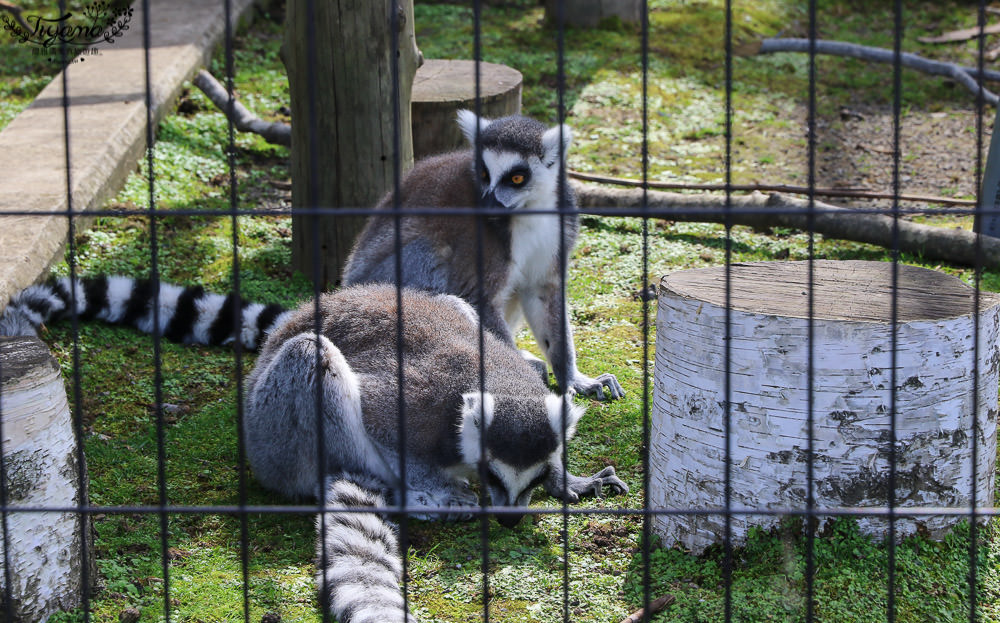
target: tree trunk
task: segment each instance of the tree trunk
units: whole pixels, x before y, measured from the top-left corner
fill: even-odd
[[[461,148],[467,144],[456,122],[456,113],[460,109],[476,110],[475,60],[427,60],[417,72],[413,87],[411,107],[414,157],[418,159]],[[507,66],[485,62],[479,62],[479,86],[480,116],[492,119],[520,113],[522,76],[520,72]]]
[[[650,503],[655,509],[724,508],[726,406],[729,402],[731,508],[746,510],[806,510],[807,466],[811,462],[816,508],[865,507],[867,511],[886,512],[889,502],[891,457],[896,466],[894,500],[897,507],[970,507],[974,485],[977,506],[992,506],[995,481],[1000,298],[982,292],[976,313],[974,290],[960,280],[939,272],[900,264],[895,284],[890,263],[816,260],[810,280],[809,262],[760,262],[730,265],[728,285],[725,267],[680,271],[664,277],[659,291],[650,448]],[[653,524],[668,546],[677,542],[696,552],[724,539],[725,515],[657,514]],[[897,539],[920,531],[939,539],[967,515],[926,514],[896,521]],[[775,526],[781,516],[739,513],[730,519],[733,543],[745,542],[750,526]],[[858,519],[861,532],[886,537],[886,519],[867,515]],[[978,442],[977,464],[972,465],[973,434]],[[813,293],[813,322],[809,324],[809,290]],[[895,409],[895,439],[890,432],[890,416]],[[730,395],[725,394],[728,357]],[[810,406],[814,420],[811,432],[807,424]],[[895,302],[895,343],[892,322]]]
[[[86,501],[86,484],[78,481],[78,449],[59,366],[42,342],[34,337],[0,337],[0,418],[3,428],[3,454],[7,504],[28,507],[76,507]],[[89,549],[90,529],[80,531],[81,514],[70,512],[11,512],[6,514],[4,526],[0,526],[0,622],[10,612],[13,621],[39,621],[60,610],[72,609],[80,604],[83,594],[82,573],[83,549]],[[94,577],[93,556],[87,556],[91,581]],[[2,603],[9,589],[10,603]],[[10,569],[4,570],[4,560],[10,561]],[[4,586],[7,576],[11,579],[9,588]]]
[[[413,165],[409,104],[413,79],[420,58],[414,39],[412,0],[330,0],[312,3],[312,12],[307,11],[307,0],[292,0],[288,2],[283,57],[289,78],[292,124],[291,166],[293,211],[337,208],[348,210],[369,209],[392,187],[397,161],[402,173]],[[336,285],[352,244],[365,219],[360,215],[293,214],[293,267],[313,277],[321,289]],[[398,92],[394,92],[393,25],[398,26]]]

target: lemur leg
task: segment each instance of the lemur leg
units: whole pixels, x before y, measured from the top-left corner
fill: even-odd
[[[520,298],[517,292],[513,292],[508,298],[505,305],[504,314],[504,319],[509,332],[513,335],[519,331],[525,320]],[[523,359],[536,371],[543,383],[548,384],[548,367],[546,362],[536,356],[528,350],[520,349],[519,352]]]
[[[606,487],[611,495],[622,494],[627,494],[629,489],[625,482],[618,478],[613,466],[609,466],[588,477],[581,477],[573,475],[565,468],[560,457],[555,457],[550,464],[550,473],[544,484],[545,490],[552,496],[563,500],[569,503],[577,503],[582,496],[604,497]]]
[[[244,426],[247,455],[255,476],[266,487],[293,497],[317,497],[320,484],[320,467],[326,473],[347,471],[370,474],[387,482],[396,480],[364,429],[358,381],[340,351],[326,337],[304,332],[286,341],[260,371],[255,369],[249,381],[244,413]],[[321,466],[317,433],[322,432],[323,454]],[[317,417],[317,398],[320,402],[322,418]],[[317,382],[321,393],[317,396]]]
[[[535,338],[553,369],[558,385],[564,392],[571,388],[583,395],[594,396],[601,400],[622,398],[625,393],[617,378],[612,373],[604,373],[595,378],[584,375],[577,369],[575,351],[566,298],[565,288],[556,275],[544,283],[524,289],[520,293],[521,305]]]

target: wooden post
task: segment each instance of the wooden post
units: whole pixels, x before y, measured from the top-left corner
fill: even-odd
[[[282,52],[289,78],[292,125],[291,166],[293,209],[330,208],[371,209],[392,186],[396,159],[404,171],[413,165],[409,104],[412,84],[419,59],[414,37],[412,0],[332,0],[309,3],[305,0],[292,0],[287,4],[285,36]],[[321,290],[337,283],[354,239],[364,223],[364,216],[337,216],[293,215],[293,267],[318,280]],[[393,7],[399,7],[394,23],[399,27],[398,84],[398,108],[394,106],[394,71],[392,43]],[[320,265],[313,263],[318,240]],[[398,129],[399,140],[396,154],[394,135]]]
[[[78,477],[78,449],[59,366],[42,342],[33,337],[0,337],[0,419],[3,429],[3,454],[7,504],[28,507],[76,507],[86,500],[86,482],[82,489]],[[84,589],[82,583],[83,535],[90,539],[90,530],[80,531],[80,514],[69,512],[9,512],[6,516],[6,540],[0,528],[0,621],[9,606],[14,621],[39,621],[56,611],[70,609],[80,605]],[[8,587],[12,603],[2,604],[2,598]],[[10,568],[4,573],[4,559],[10,562]],[[9,587],[4,586],[8,574],[11,582]]]
[[[765,262],[731,265],[729,326],[731,500],[733,509],[806,509],[806,464],[812,460],[816,508],[863,507],[887,508],[889,501],[890,413],[895,406],[895,503],[900,507],[969,507],[974,482],[978,506],[992,505],[995,485],[1000,302],[994,294],[980,292],[980,309],[974,313],[974,290],[958,279],[938,272],[902,265],[898,267],[895,361],[891,325],[893,295],[892,264],[856,261],[815,261],[811,284],[807,262]],[[725,266],[678,272],[663,278],[659,292],[650,454],[651,504],[656,509],[719,509],[724,506],[725,390],[726,349]],[[654,526],[668,545],[677,542],[697,552],[724,538],[725,516],[715,515],[657,515]],[[899,538],[920,530],[939,539],[963,516],[930,515],[896,521]],[[743,542],[751,525],[773,526],[780,517],[736,514],[731,523],[734,543]],[[885,536],[888,522],[867,516],[858,520],[862,532]],[[807,305],[810,286],[814,294],[811,387],[807,373],[810,349]],[[813,455],[810,460],[808,419],[810,390],[813,419]],[[973,433],[978,437],[978,463],[971,464]],[[974,359],[973,334],[978,314],[978,359]],[[972,390],[978,374],[978,393]]]
[[[414,157],[418,160],[425,157],[465,147],[467,143],[456,122],[456,112],[461,109],[476,111],[475,61],[467,60],[427,60],[417,71],[413,86],[411,108]],[[520,113],[521,106],[522,76],[520,72],[504,65],[479,62],[479,99],[481,116],[492,119]]]

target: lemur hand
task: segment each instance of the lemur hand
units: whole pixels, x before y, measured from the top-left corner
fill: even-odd
[[[596,497],[603,497],[605,493],[604,488],[608,487],[608,495],[627,494],[629,489],[625,482],[618,478],[614,466],[609,466],[589,477],[576,476],[565,471],[565,490],[563,474],[557,469],[552,470],[549,477],[545,483],[545,488],[548,493],[569,503],[577,503],[581,497],[591,496]]]
[[[599,400],[614,400],[622,398],[626,393],[614,374],[608,373],[602,374],[595,378],[588,377],[578,372],[574,378],[573,387],[578,393],[587,396],[594,396]]]

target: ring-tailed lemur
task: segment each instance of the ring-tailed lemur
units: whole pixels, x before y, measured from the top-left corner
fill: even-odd
[[[479,388],[480,350],[477,312],[466,302],[455,296],[402,289],[406,448],[405,479],[399,474],[396,288],[387,284],[356,286],[320,297],[320,336],[315,335],[315,302],[306,303],[297,311],[240,302],[236,297],[208,294],[202,290],[119,277],[97,277],[70,282],[66,277],[16,294],[0,319],[0,335],[35,334],[41,324],[68,315],[73,290],[79,315],[132,326],[182,342],[218,344],[239,340],[249,350],[267,340],[246,385],[244,431],[247,453],[256,478],[267,487],[298,498],[318,493],[317,380],[321,389],[324,472],[337,477],[329,483],[319,550],[323,556],[319,579],[329,609],[343,623],[401,617],[398,553],[392,526],[374,512],[352,512],[345,507],[385,507],[380,494],[396,495],[405,483],[408,506],[426,507],[425,518],[463,519],[479,503],[466,481],[479,475],[481,449],[485,448],[482,485],[494,506],[526,507],[535,486],[542,485],[552,495],[573,503],[584,495],[629,491],[610,466],[587,478],[570,474],[562,463],[562,441],[570,439],[583,409],[550,392],[532,368],[512,346],[488,332],[483,334],[482,364],[486,383]],[[519,514],[499,514],[499,522],[510,527],[520,520]],[[159,324],[153,323],[153,299],[159,291]],[[239,307],[240,323],[233,321]]]
[[[404,210],[441,210],[440,214],[405,216],[400,221],[402,275],[398,281],[406,286],[459,296],[481,311],[484,327],[513,346],[513,334],[525,318],[564,392],[570,387],[581,394],[616,399],[625,394],[614,374],[606,373],[592,379],[578,371],[565,293],[565,267],[580,227],[575,198],[568,184],[560,183],[560,169],[571,140],[571,130],[564,125],[547,128],[538,121],[518,116],[487,121],[466,110],[459,112],[458,123],[473,148],[420,160],[401,182],[399,205]],[[396,220],[391,217],[371,217],[356,241],[341,279],[345,285],[396,281]],[[478,274],[480,250],[477,246],[477,217],[447,212],[479,205],[509,212],[484,219],[481,252],[483,275]],[[395,201],[391,192],[376,209],[393,210]],[[482,149],[480,158],[474,153],[477,136]],[[480,301],[480,283],[486,297]]]
[[[587,478],[570,475],[562,462],[562,446],[572,435],[583,409],[552,393],[514,347],[485,331],[480,351],[478,317],[470,305],[457,296],[402,289],[402,342],[397,338],[397,289],[389,283],[346,287],[303,306],[269,335],[247,384],[244,416],[245,448],[255,476],[264,486],[295,497],[316,495],[322,474],[348,474],[328,487],[328,502],[340,507],[382,507],[381,498],[350,484],[364,478],[366,487],[395,497],[404,486],[408,505],[420,507],[418,517],[468,519],[479,502],[467,484],[482,471],[486,481],[481,483],[493,506],[527,506],[534,488],[542,484],[550,494],[572,503],[584,495],[601,495],[604,487],[615,493],[629,491],[610,466]],[[324,512],[319,578],[327,607],[343,623],[401,618],[400,569],[390,526],[375,513],[345,509]],[[497,516],[499,523],[511,527],[522,518],[516,511]],[[400,405],[397,357],[402,357],[405,391]],[[404,412],[405,456],[401,458],[400,409]],[[480,364],[485,377],[480,388]]]

